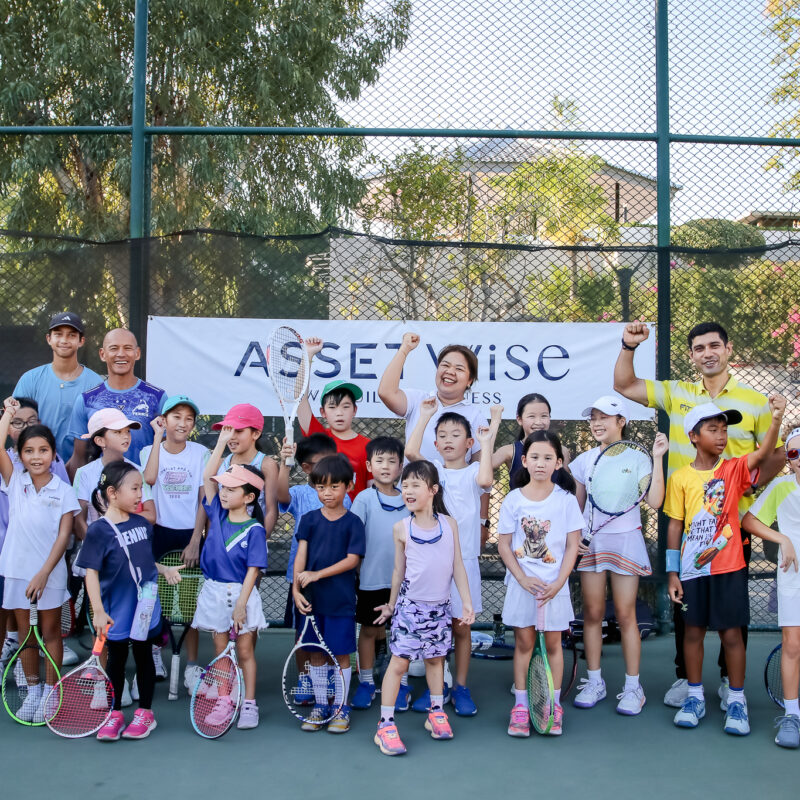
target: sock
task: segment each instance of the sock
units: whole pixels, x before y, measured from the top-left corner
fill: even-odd
[[[381,722],[390,722],[394,720],[394,705],[388,706],[381,705]]]
[[[12,641],[17,642],[19,641],[18,636],[18,631],[11,631],[6,633],[6,638]]]
[[[515,705],[522,705],[527,708],[528,706],[528,694],[527,690],[519,690],[515,688],[514,692],[515,698]]]
[[[328,669],[326,665],[311,665],[309,670],[311,678],[315,702],[319,706],[327,707],[328,703],[328,696],[327,692],[328,684]]]
[[[352,667],[348,667],[342,670],[343,680],[343,693],[340,697],[341,690],[337,687],[335,699],[335,704],[345,706],[347,703],[350,684],[352,677]]]
[[[634,690],[639,687],[640,683],[639,679],[639,675],[631,675],[625,674],[625,681],[624,690]]]
[[[602,682],[601,669],[595,670],[588,670],[587,673],[588,681],[591,683],[596,683],[598,684]]]
[[[401,685],[404,686],[408,686],[409,684],[408,677],[409,679],[408,672],[406,671],[401,678]]]
[[[560,705],[560,701],[561,689],[557,689],[555,690],[554,691],[554,700],[556,705]]]
[[[373,669],[360,669],[359,672],[359,680],[364,683],[374,683]]]
[[[256,704],[256,700],[254,699],[244,699],[243,704],[244,705],[254,705]]]
[[[688,697],[693,697],[699,700],[704,701],[704,691],[703,684],[701,683],[694,684],[688,681]]]
[[[796,698],[791,700],[787,699],[784,699],[785,713],[787,715],[794,715],[800,717],[800,701]]]
[[[443,705],[444,695],[431,695],[430,699],[431,703],[431,711],[442,711]]]
[[[735,688],[731,686],[729,689],[727,697],[727,702],[729,706],[734,702],[738,702],[744,705],[746,704],[743,687]]]

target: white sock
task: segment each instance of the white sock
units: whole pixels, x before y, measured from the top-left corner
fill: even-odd
[[[516,705],[522,705],[527,708],[528,704],[528,694],[527,690],[519,690],[515,688],[514,692]]]
[[[596,670],[587,670],[588,681],[591,683],[595,683],[597,684],[602,683],[601,668]]]
[[[786,715],[794,715],[800,717],[800,701],[796,698],[791,700],[787,699],[784,700],[785,711]]]
[[[18,642],[18,631],[10,631],[6,633],[6,638],[12,641],[17,642]]]
[[[631,675],[625,674],[625,681],[624,690],[634,690],[639,687],[640,683],[639,679],[639,675]]]
[[[430,699],[431,705],[431,711],[442,710],[443,706],[444,695],[431,695]]]
[[[319,706],[328,706],[328,669],[327,665],[311,665],[309,670],[311,678],[315,702]]]
[[[401,685],[404,686],[408,686],[409,684],[409,680],[408,671],[406,671],[401,678]]]
[[[340,698],[340,690],[337,688],[335,699],[336,706],[342,705],[343,706],[347,704],[350,684],[352,676],[352,667],[348,667],[342,670],[343,680],[343,694]]]
[[[381,705],[381,722],[393,721],[394,717],[394,705],[387,706]]]
[[[560,704],[560,701],[561,689],[557,689],[555,690],[554,691],[554,698],[555,704]]]
[[[359,680],[364,683],[374,683],[373,669],[360,669],[359,672]]]
[[[744,705],[746,704],[743,688],[735,689],[731,688],[728,690],[727,701],[729,707],[733,702],[738,702]]]
[[[704,700],[704,688],[702,683],[698,684],[692,684],[690,681],[688,684],[688,697],[693,697],[699,700]]]

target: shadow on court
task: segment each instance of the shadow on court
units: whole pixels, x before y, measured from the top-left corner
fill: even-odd
[[[178,702],[167,701],[167,683],[158,683],[154,705],[158,728],[147,740],[100,743],[95,740],[61,740],[45,728],[26,728],[13,722],[3,710],[0,727],[2,797],[25,796],[28,800],[56,796],[114,799],[152,797],[205,798],[217,794],[281,798],[378,797],[382,800],[452,796],[497,798],[507,792],[559,796],[576,791],[600,799],[769,795],[784,798],[795,785],[797,754],[773,745],[773,719],[779,712],[765,694],[762,677],[764,660],[780,634],[752,634],[748,650],[748,694],[752,734],[742,739],[724,735],[717,697],[716,636],[709,635],[706,668],[707,715],[697,730],[679,730],[672,725],[673,711],[661,703],[664,691],[672,681],[672,636],[644,641],[642,676],[649,703],[638,718],[617,716],[614,696],[624,677],[620,646],[607,646],[603,668],[610,696],[593,710],[579,710],[567,705],[562,738],[533,736],[525,741],[505,735],[511,703],[511,662],[472,661],[471,683],[479,714],[466,720],[450,714],[455,734],[453,741],[433,741],[423,729],[424,716],[410,711],[396,718],[409,754],[398,759],[382,756],[372,741],[379,708],[353,713],[351,731],[341,736],[302,732],[284,705],[280,691],[282,665],[291,644],[290,633],[278,630],[265,633],[258,645],[260,727],[251,731],[233,730],[220,740],[206,741],[194,734],[188,719],[188,699],[184,689]],[[422,690],[423,679],[412,679],[415,696]],[[585,673],[585,662],[579,663],[579,677]]]

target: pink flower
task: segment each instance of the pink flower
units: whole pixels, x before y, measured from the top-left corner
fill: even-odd
[[[800,323],[800,314],[796,309],[794,312],[789,315],[788,320],[790,322],[795,324]]]
[[[652,293],[657,293],[658,291],[658,287],[654,285],[655,286],[648,287],[648,291]]]
[[[675,268],[677,266],[677,262],[675,260],[671,260],[670,262],[670,266],[671,268]]]
[[[784,275],[784,271],[782,267],[778,265],[773,265],[773,270],[776,274],[780,275]]]
[[[800,336],[799,336],[795,338],[793,345],[794,353],[793,353],[795,358],[796,357],[800,356]]]

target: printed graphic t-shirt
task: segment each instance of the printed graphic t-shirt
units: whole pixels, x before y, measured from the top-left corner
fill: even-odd
[[[371,441],[368,437],[358,434],[353,439],[343,439],[338,437],[330,430],[324,427],[316,417],[312,415],[308,431],[302,431],[305,436],[316,433],[322,433],[330,437],[336,445],[337,452],[347,457],[354,471],[353,479],[354,487],[348,494],[351,501],[362,491],[367,487],[367,483],[372,477],[366,466],[366,445]]]

